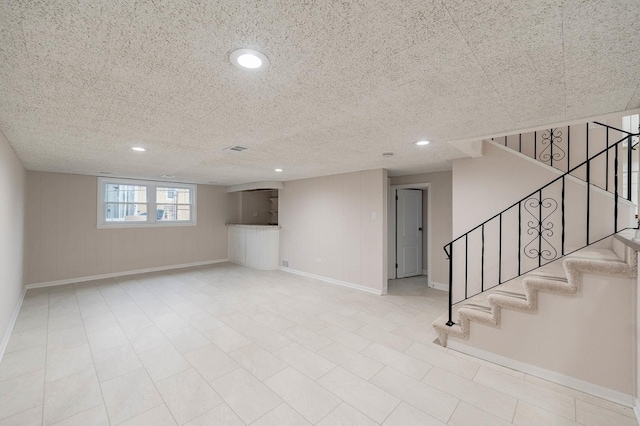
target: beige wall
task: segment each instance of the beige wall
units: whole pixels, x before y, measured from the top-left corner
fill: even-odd
[[[280,258],[288,261],[291,269],[370,288],[378,292],[386,292],[386,257],[387,175],[385,169],[374,170],[286,182],[285,190],[280,190],[279,208],[280,240]]]
[[[36,172],[27,172],[27,232],[26,249],[27,255],[26,282],[30,284],[153,268],[223,259],[227,258],[227,231],[224,223],[233,219],[229,216],[238,213],[229,207],[230,199],[223,187],[199,185],[197,195],[197,226],[96,229],[97,189],[97,178],[92,176]]]
[[[272,204],[268,197],[272,197],[278,192],[268,191],[246,191],[240,192],[242,207],[242,219],[240,223],[245,224],[256,224],[265,225],[271,223],[272,219],[272,215],[269,211]],[[258,216],[253,216],[255,212]]]
[[[401,185],[425,183],[429,183],[430,185],[428,190],[431,194],[431,248],[432,252],[431,257],[432,264],[430,268],[431,274],[429,281],[448,285],[448,262],[442,247],[451,241],[452,237],[452,172],[438,172],[415,175],[393,177],[389,180],[391,185]]]
[[[20,161],[2,133],[0,133],[0,197],[3,201],[0,211],[0,358],[4,348],[1,343],[6,343],[6,333],[10,332],[9,327],[11,320],[21,296],[24,282],[23,277],[24,254],[25,212],[26,173]]]

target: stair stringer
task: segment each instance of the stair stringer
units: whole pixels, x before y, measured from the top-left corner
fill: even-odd
[[[441,345],[446,348],[449,335],[465,340],[469,337],[471,321],[499,328],[502,308],[523,312],[533,313],[537,311],[538,301],[538,292],[542,291],[549,293],[563,295],[572,295],[579,292],[583,273],[618,275],[632,278],[637,276],[637,256],[635,251],[627,248],[626,253],[627,262],[619,259],[599,259],[580,257],[580,254],[566,256],[562,262],[566,278],[529,274],[524,276],[522,280],[523,294],[502,291],[498,288],[495,293],[488,295],[487,300],[489,306],[473,303],[473,299],[458,309],[459,322],[451,326],[446,324],[448,318],[445,314],[432,323]]]

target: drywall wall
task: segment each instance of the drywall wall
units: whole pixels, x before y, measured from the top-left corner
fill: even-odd
[[[23,277],[24,254],[26,173],[20,161],[2,133],[0,131],[0,197],[3,201],[3,206],[0,210],[0,359],[4,349],[13,317],[21,298],[24,284]]]
[[[287,182],[284,189],[279,194],[280,258],[288,261],[290,269],[356,285],[378,292],[386,292],[386,252],[385,248],[387,227],[387,175],[384,169],[366,171]]]
[[[224,224],[233,220],[230,216],[238,213],[227,206],[230,202],[223,186],[197,185],[197,226],[96,229],[97,193],[97,178],[93,176],[37,172],[29,171],[27,175],[27,232],[26,247],[27,257],[26,284],[48,282],[176,265],[227,259],[227,230]]]
[[[448,284],[448,262],[442,247],[451,241],[452,237],[452,172],[437,172],[424,174],[393,177],[390,180],[390,185],[402,185],[426,183],[430,184],[428,191],[430,191],[431,211],[431,247],[432,251],[431,258],[432,264],[430,267],[431,277],[429,277],[429,281],[441,284]]]

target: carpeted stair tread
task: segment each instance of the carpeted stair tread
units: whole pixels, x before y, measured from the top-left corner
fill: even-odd
[[[630,249],[626,248],[626,258],[630,262],[625,262],[611,249],[589,247],[543,266],[532,272],[516,278],[470,298],[454,306],[452,318],[455,323],[452,327],[447,326],[448,312],[432,323],[442,345],[446,347],[448,335],[468,339],[471,320],[488,325],[499,326],[502,308],[525,312],[536,312],[538,302],[538,292],[562,294],[576,294],[580,286],[582,273],[610,274],[632,277],[637,276],[637,254]]]

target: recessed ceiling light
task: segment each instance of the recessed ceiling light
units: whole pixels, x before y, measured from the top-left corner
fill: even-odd
[[[141,147],[132,147],[132,150],[139,152],[143,152],[147,150],[146,149]]]
[[[238,49],[230,53],[230,59],[231,63],[240,68],[245,69],[253,70],[264,69],[268,66],[269,62],[268,58],[260,52],[250,49]]]
[[[285,170],[281,168],[277,168],[273,170],[276,172],[282,172]]]
[[[424,146],[429,144],[431,142],[427,140],[421,140],[416,142],[415,141],[415,145],[420,146]]]

